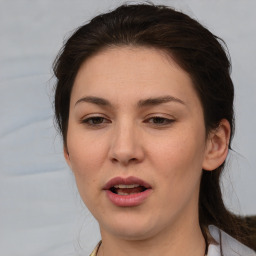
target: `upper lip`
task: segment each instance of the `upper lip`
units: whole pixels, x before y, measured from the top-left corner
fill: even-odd
[[[139,178],[132,176],[128,177],[115,177],[108,181],[103,188],[104,190],[108,190],[112,187],[116,185],[122,184],[126,185],[137,184],[146,188],[151,188],[150,184],[149,184],[143,180]]]

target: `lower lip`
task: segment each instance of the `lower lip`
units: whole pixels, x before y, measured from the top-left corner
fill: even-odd
[[[140,193],[133,194],[129,195],[119,195],[114,193],[109,190],[105,190],[108,198],[111,202],[117,206],[122,207],[130,207],[137,206],[143,203],[146,199],[151,194],[152,190],[153,189],[146,189],[146,190]]]

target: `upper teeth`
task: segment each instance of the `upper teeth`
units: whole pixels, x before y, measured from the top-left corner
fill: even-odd
[[[132,184],[128,185],[122,184],[117,184],[119,185],[114,185],[115,188],[133,188],[141,186],[138,184]]]

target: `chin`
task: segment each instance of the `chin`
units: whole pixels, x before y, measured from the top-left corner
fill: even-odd
[[[151,218],[147,218],[145,215],[141,217],[136,216],[132,216],[132,214],[129,215],[125,217],[118,216],[113,219],[110,223],[108,218],[107,222],[107,226],[105,230],[113,235],[126,240],[144,240],[148,238],[153,236],[156,232],[155,227],[159,226],[157,225],[158,221],[157,220],[153,221]],[[153,224],[155,221],[156,225]]]
[[[153,232],[151,230],[151,232],[145,228],[141,227],[141,228],[136,227],[135,229],[134,227],[132,228],[130,227],[126,229],[121,229],[123,228],[113,231],[116,233],[112,233],[116,236],[125,240],[135,241],[143,240],[147,239],[152,236]]]

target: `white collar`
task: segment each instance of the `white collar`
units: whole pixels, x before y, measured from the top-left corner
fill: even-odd
[[[208,250],[208,256],[220,256],[220,234],[221,232],[222,251],[224,256],[256,256],[256,252],[241,243],[226,233],[215,226],[210,224],[209,229],[210,233],[214,239],[215,239],[218,244],[210,244]]]

